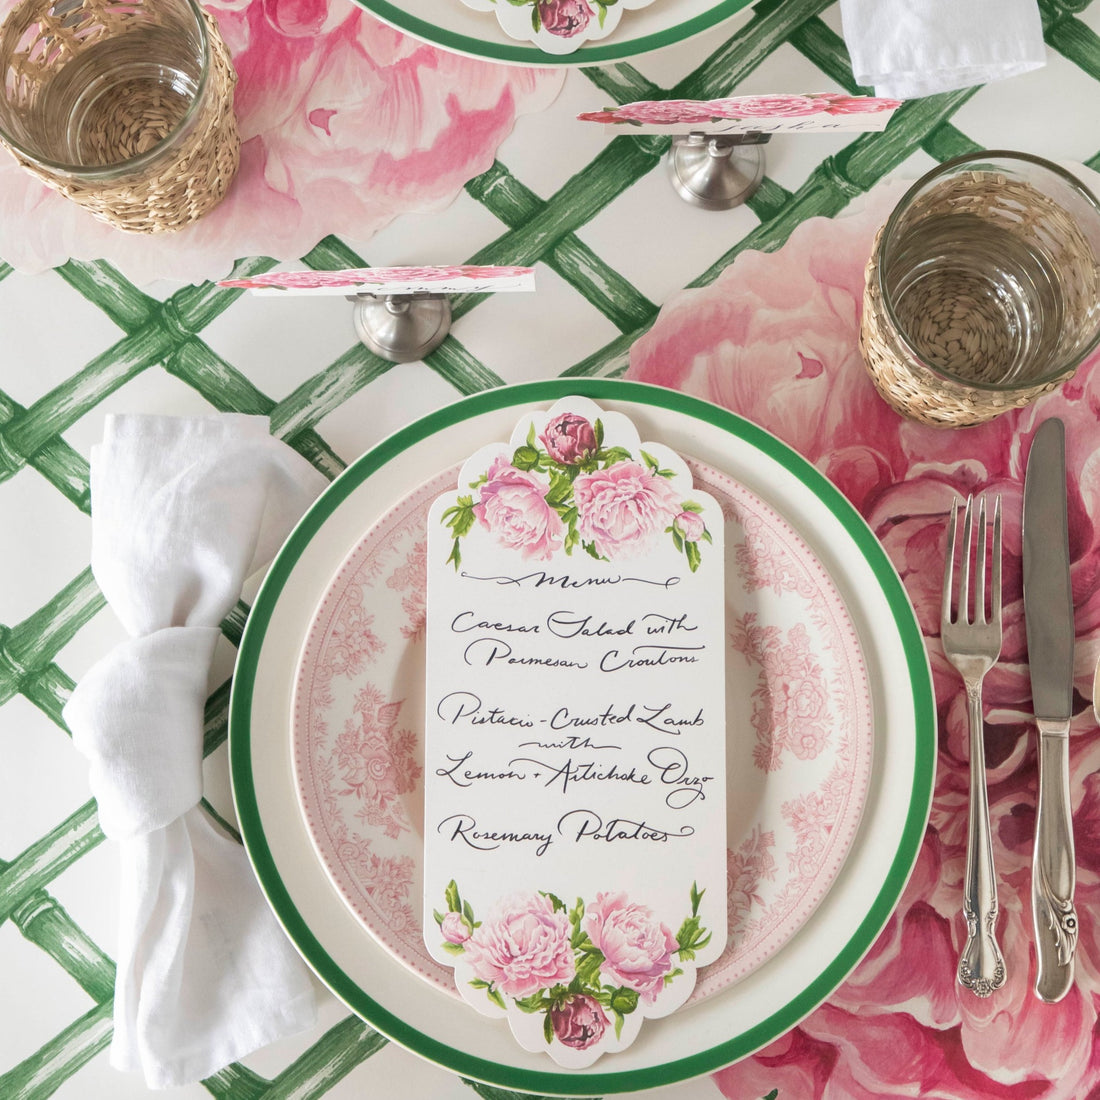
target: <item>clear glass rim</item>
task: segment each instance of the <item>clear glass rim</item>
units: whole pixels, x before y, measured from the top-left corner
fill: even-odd
[[[1037,167],[1055,176],[1075,193],[1091,208],[1100,224],[1100,200],[1079,178],[1057,164],[1037,155],[1011,150],[984,150],[961,155],[941,163],[916,180],[898,201],[883,227],[878,247],[878,261],[875,276],[879,298],[893,334],[906,353],[936,375],[950,382],[968,389],[991,392],[1011,392],[1034,389],[1068,377],[1100,343],[1100,317],[1092,338],[1068,359],[1042,375],[1030,378],[1025,383],[1018,380],[1003,383],[977,381],[959,376],[944,368],[931,365],[911,344],[895,311],[885,283],[884,273],[887,268],[899,223],[914,199],[935,180],[966,166],[997,162],[1021,163]]]
[[[201,109],[211,68],[211,42],[203,12],[196,0],[179,0],[193,15],[201,51],[201,67],[195,93],[186,111],[174,129],[148,150],[135,156],[107,165],[88,166],[72,164],[43,157],[12,136],[0,124],[0,139],[20,156],[36,166],[56,174],[84,181],[93,181],[130,175],[140,171],[156,160],[191,130]],[[9,13],[9,19],[15,14],[18,8]]]

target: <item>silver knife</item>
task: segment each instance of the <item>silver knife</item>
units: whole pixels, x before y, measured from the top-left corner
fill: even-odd
[[[1073,984],[1078,925],[1073,899],[1075,884],[1075,858],[1070,803],[1068,757],[1073,682],[1074,614],[1070,587],[1065,459],[1065,427],[1059,418],[1046,420],[1035,433],[1028,458],[1024,492],[1023,546],[1023,583],[1027,642],[1034,711],[1039,737],[1039,778],[1032,873],[1032,907],[1038,962],[1035,991],[1041,1000],[1053,1003],[1063,998]]]

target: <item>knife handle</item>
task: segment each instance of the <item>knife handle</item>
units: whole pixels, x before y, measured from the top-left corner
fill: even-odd
[[[1039,781],[1032,874],[1032,907],[1037,953],[1036,995],[1045,1002],[1053,1003],[1065,996],[1074,981],[1074,960],[1078,935],[1078,922],[1073,900],[1075,885],[1075,857],[1069,789],[1069,722],[1038,719],[1039,739]]]

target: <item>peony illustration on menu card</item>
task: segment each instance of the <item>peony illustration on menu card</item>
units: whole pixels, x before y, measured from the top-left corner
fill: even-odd
[[[481,448],[463,464],[456,489],[436,499],[429,513],[425,735],[424,936],[431,956],[450,968],[462,998],[485,1015],[506,1018],[518,1043],[568,1068],[582,1068],[635,1042],[646,1020],[667,1015],[683,1005],[694,988],[697,968],[720,957],[726,942],[725,688],[723,518],[715,499],[695,489],[685,461],[661,442],[644,442],[628,417],[571,396],[521,418],[508,441]]]
[[[655,0],[461,0],[465,5],[473,10],[495,14],[500,29],[511,38],[532,43],[547,54],[564,55],[573,53],[586,42],[601,40],[613,34],[625,12],[645,8]]]

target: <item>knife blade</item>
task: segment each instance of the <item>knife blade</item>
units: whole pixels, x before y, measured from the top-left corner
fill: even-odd
[[[1033,705],[1039,740],[1039,778],[1032,871],[1032,909],[1038,964],[1034,993],[1045,1002],[1059,1001],[1073,984],[1078,927],[1074,905],[1075,859],[1070,802],[1068,756],[1073,684],[1074,621],[1069,562],[1064,423],[1055,417],[1044,422],[1033,436],[1025,477],[1023,528],[1023,581],[1025,620]]]

